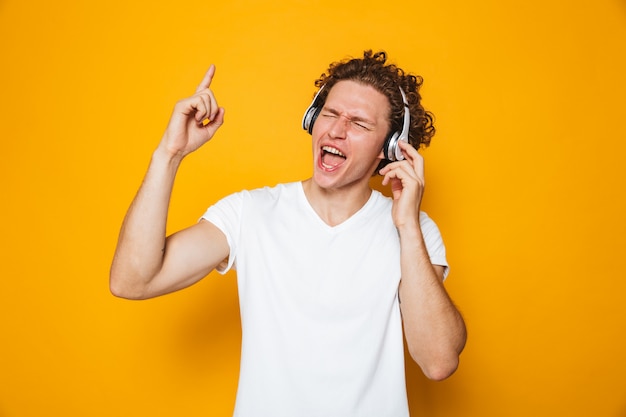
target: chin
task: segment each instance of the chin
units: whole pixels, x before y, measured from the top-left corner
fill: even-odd
[[[335,183],[334,179],[327,176],[325,172],[321,172],[316,170],[313,175],[312,177],[313,183],[317,186],[321,188],[327,189],[328,188],[332,188]]]

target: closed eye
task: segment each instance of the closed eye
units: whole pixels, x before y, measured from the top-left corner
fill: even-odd
[[[359,117],[347,117],[351,124],[362,130],[370,131],[374,130],[373,129],[372,123],[366,120]],[[340,113],[332,108],[324,108],[320,114],[320,116],[327,118],[336,118],[340,117]]]
[[[362,123],[354,121],[352,121],[353,124],[359,128],[365,130],[371,130],[370,127]]]
[[[320,115],[324,117],[333,118],[335,118],[339,116],[338,113],[336,113],[332,111],[324,110],[326,111],[322,111]]]

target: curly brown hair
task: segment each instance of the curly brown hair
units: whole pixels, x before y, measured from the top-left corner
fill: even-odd
[[[403,102],[399,87],[405,92],[409,106],[410,114],[409,142],[416,148],[428,146],[435,131],[433,114],[425,110],[421,103],[421,97],[419,90],[423,82],[423,77],[407,73],[395,65],[387,62],[387,54],[383,51],[373,53],[371,49],[363,52],[363,58],[354,58],[331,63],[326,73],[322,74],[315,82],[317,88],[325,87],[320,94],[319,101],[324,102],[333,85],[342,80],[350,80],[371,86],[386,96],[389,100],[391,109],[390,122],[390,132],[402,131],[404,108]]]

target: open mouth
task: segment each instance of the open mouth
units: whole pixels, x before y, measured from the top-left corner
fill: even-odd
[[[327,169],[331,169],[335,168],[341,164],[346,161],[346,156],[342,152],[335,148],[330,146],[322,146],[321,162],[323,167]]]

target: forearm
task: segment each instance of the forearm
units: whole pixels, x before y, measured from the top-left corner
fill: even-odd
[[[163,261],[166,233],[167,214],[175,177],[180,162],[180,158],[173,158],[158,148],[153,154],[145,177],[127,213],[122,225],[114,258],[111,266],[110,281],[111,290],[115,295],[132,298],[138,297],[142,290],[159,271]]]
[[[401,262],[402,278],[399,291],[405,334],[410,354],[429,378],[438,380],[445,379],[457,369],[459,356],[465,344],[466,332],[464,321],[445,289],[442,280],[443,268],[432,265],[419,227],[407,227],[400,230],[401,246]]]

